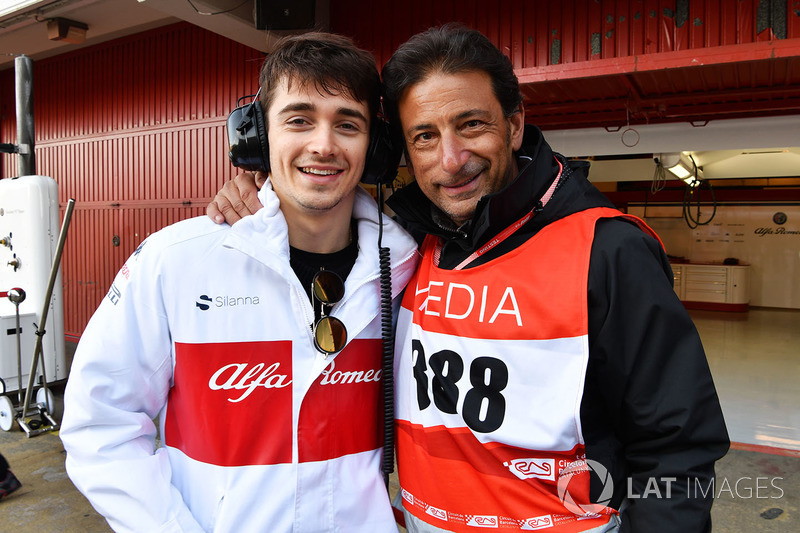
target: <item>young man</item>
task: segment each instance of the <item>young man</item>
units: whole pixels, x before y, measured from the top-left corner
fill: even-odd
[[[417,181],[392,195],[388,205],[412,227],[427,234],[421,248],[423,258],[405,294],[398,322],[395,366],[398,470],[409,532],[475,532],[497,527],[521,530],[658,532],[709,531],[714,462],[726,453],[729,439],[699,336],[672,289],[670,265],[658,239],[641,221],[621,215],[586,178],[586,168],[552,152],[537,127],[525,126],[522,99],[511,62],[479,32],[450,25],[415,36],[397,50],[382,71],[388,105],[406,143],[408,166]],[[224,192],[237,198],[236,188],[253,189],[252,176],[242,175]],[[218,206],[228,206],[228,201],[218,196]]]
[[[206,217],[180,222],[147,238],[124,265],[81,339],[67,386],[61,436],[67,451],[66,467],[71,479],[116,531],[310,532],[329,531],[365,532],[397,531],[380,470],[380,403],[381,347],[376,204],[358,184],[364,170],[371,125],[377,110],[380,86],[374,58],[341,36],[309,34],[284,39],[266,59],[261,74],[261,102],[266,116],[270,168],[269,179],[258,195],[265,208],[233,227],[214,225]],[[383,228],[383,243],[390,248],[395,296],[401,291],[415,268],[415,242],[397,225],[388,221]],[[335,318],[346,327],[346,338],[319,339],[311,335]],[[161,446],[153,449],[158,417]],[[333,271],[345,282],[338,288]]]

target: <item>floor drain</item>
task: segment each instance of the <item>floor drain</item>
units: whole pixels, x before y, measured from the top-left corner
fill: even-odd
[[[759,514],[761,517],[768,520],[775,519],[783,513],[783,510],[779,508],[771,508]]]

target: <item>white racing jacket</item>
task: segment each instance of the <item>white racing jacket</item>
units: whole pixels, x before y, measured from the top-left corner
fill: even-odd
[[[205,216],[179,222],[148,237],[120,270],[109,292],[85,330],[75,356],[67,386],[61,437],[67,452],[66,467],[72,481],[115,530],[153,532],[374,532],[397,531],[381,474],[381,355],[376,205],[365,191],[358,189],[353,215],[358,222],[359,254],[345,285],[345,297],[331,311],[345,323],[349,337],[345,350],[326,357],[314,348],[311,329],[314,313],[306,293],[290,266],[287,226],[269,181],[258,195],[265,208],[232,226],[216,225]],[[395,222],[384,216],[383,245],[391,248],[393,298],[401,292],[414,270],[417,258],[415,242]],[[160,446],[154,450],[156,434],[154,419],[158,419]]]

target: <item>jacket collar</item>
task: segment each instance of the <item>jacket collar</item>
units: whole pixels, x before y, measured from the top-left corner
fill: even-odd
[[[294,277],[289,261],[288,226],[281,210],[279,200],[272,187],[271,181],[267,180],[258,195],[264,208],[234,224],[224,242],[225,246],[239,250],[288,277]],[[371,195],[359,186],[356,190],[353,212],[353,217],[358,225],[359,252],[358,257],[346,282],[346,286],[361,284],[378,276],[379,262],[378,243],[378,207]],[[410,260],[416,256],[416,242],[401,226],[387,216],[383,216],[382,246],[390,249],[390,263],[393,273],[393,297],[403,289],[416,263]]]

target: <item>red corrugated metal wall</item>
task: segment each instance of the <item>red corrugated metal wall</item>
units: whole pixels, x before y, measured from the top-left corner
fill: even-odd
[[[123,263],[145,236],[169,224],[188,217],[203,214],[208,199],[235,173],[226,156],[225,119],[239,96],[254,93],[263,54],[218,35],[187,24],[177,24],[34,63],[34,102],[37,173],[54,177],[59,185],[60,204],[65,205],[68,198],[77,199],[62,262],[65,308],[66,335],[79,336]],[[13,68],[0,74],[0,133],[3,142],[16,142]],[[2,157],[2,177],[17,175],[16,157]]]
[[[395,48],[413,34],[429,27],[452,21],[461,22],[484,33],[511,58],[516,69],[530,68],[610,58],[767,41],[775,39],[800,38],[800,4],[795,0],[502,0],[492,2],[481,0],[386,0],[379,2],[360,0],[336,0],[331,7],[331,29],[351,36],[362,46],[373,51],[382,65]]]

